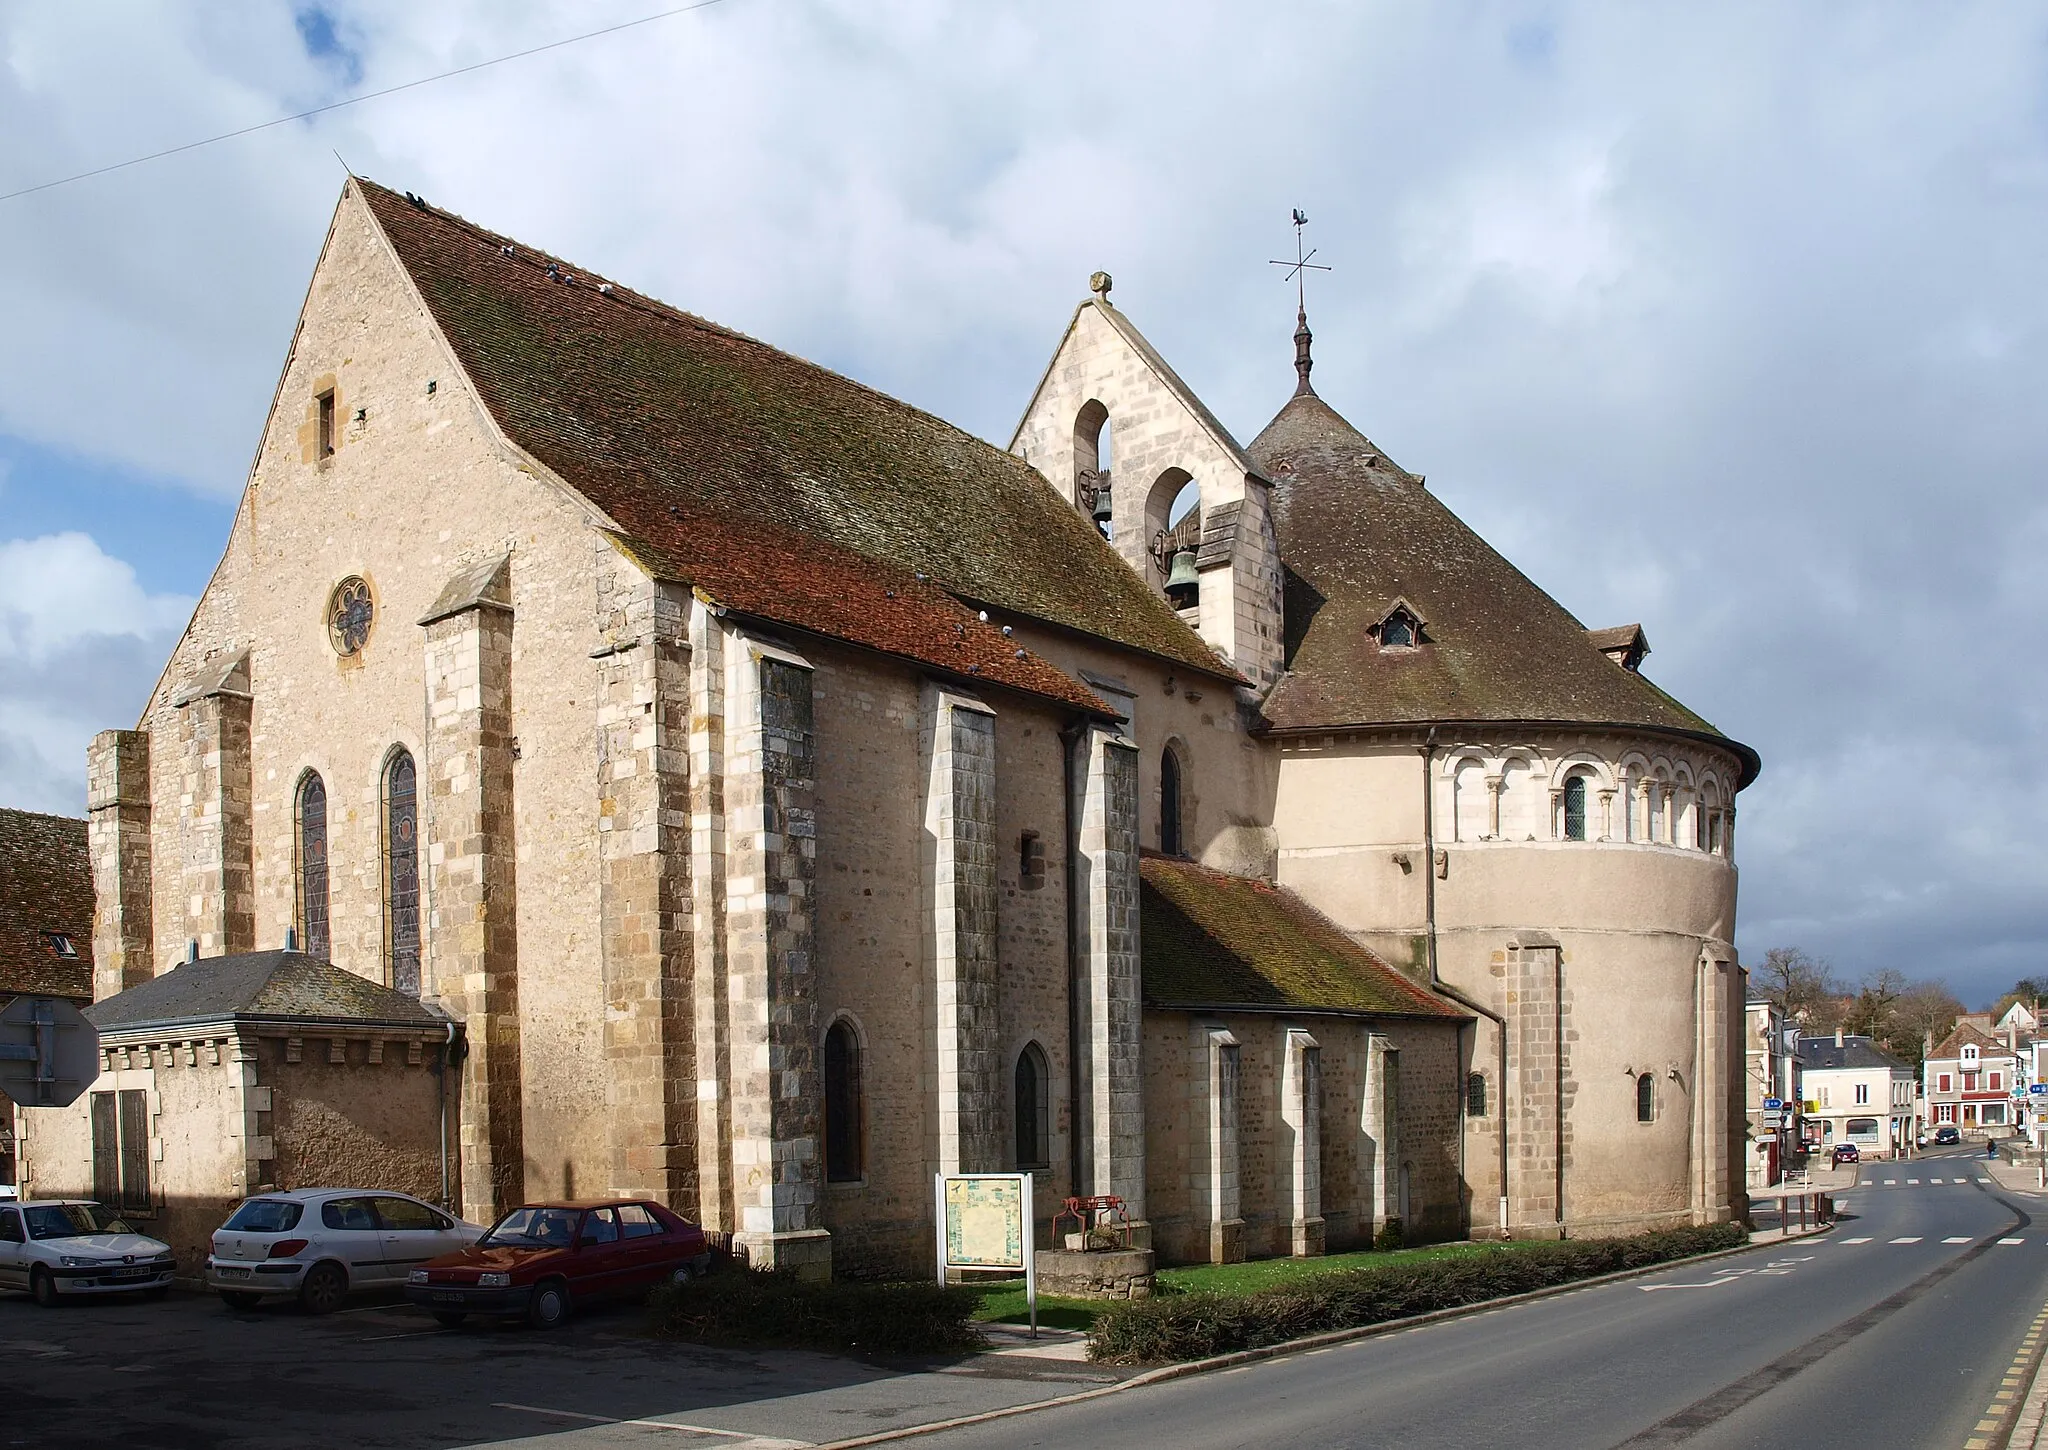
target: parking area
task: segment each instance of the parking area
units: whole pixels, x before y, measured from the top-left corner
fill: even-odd
[[[919,1366],[883,1365],[795,1351],[730,1352],[647,1339],[636,1306],[596,1309],[551,1332],[494,1324],[448,1331],[402,1301],[362,1301],[320,1318],[283,1305],[246,1313],[229,1311],[213,1296],[180,1291],[155,1304],[120,1297],[41,1310],[23,1295],[0,1294],[0,1351],[8,1362],[8,1411],[0,1420],[0,1444],[67,1450],[115,1444],[181,1450],[209,1447],[342,1447],[547,1445],[552,1450],[649,1443],[745,1450],[785,1450],[1072,1392],[1112,1377],[1083,1363],[1001,1355]]]

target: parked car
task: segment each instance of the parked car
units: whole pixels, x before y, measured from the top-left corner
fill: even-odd
[[[509,1212],[476,1244],[412,1270],[406,1287],[409,1300],[429,1309],[443,1326],[458,1326],[471,1314],[525,1318],[536,1327],[551,1328],[567,1320],[573,1305],[593,1299],[638,1293],[663,1282],[681,1282],[709,1267],[711,1251],[703,1231],[659,1204],[635,1199],[533,1204]]]
[[[1858,1163],[1860,1159],[1860,1151],[1856,1144],[1847,1142],[1836,1144],[1831,1155],[1831,1165],[1836,1166]]]
[[[254,1309],[266,1299],[295,1298],[311,1314],[331,1313],[352,1291],[402,1285],[413,1268],[476,1241],[485,1231],[407,1194],[351,1188],[271,1192],[245,1200],[212,1238],[205,1279],[231,1309]]]
[[[1937,1146],[1953,1146],[1960,1143],[1960,1133],[1958,1127],[1951,1124],[1937,1126],[1934,1130],[1931,1141]]]
[[[169,1245],[139,1233],[125,1219],[94,1202],[77,1200],[33,1200],[0,1204],[0,1287],[27,1290],[39,1305],[50,1307],[69,1296],[137,1292],[161,1298],[171,1286],[175,1262]]]

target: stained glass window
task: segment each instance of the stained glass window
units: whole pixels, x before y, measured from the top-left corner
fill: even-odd
[[[300,785],[298,805],[298,892],[302,951],[319,959],[330,958],[327,796],[320,775],[309,771]]]
[[[388,977],[393,988],[415,998],[421,991],[420,905],[416,770],[411,754],[400,750],[392,760],[386,775],[386,898],[388,918]]]
[[[337,653],[345,657],[358,653],[367,641],[374,618],[374,603],[368,583],[358,576],[349,576],[336,585],[330,596],[327,613],[327,622],[331,644]]]

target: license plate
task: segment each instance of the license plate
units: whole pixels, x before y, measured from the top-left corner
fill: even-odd
[[[252,1270],[248,1268],[218,1267],[215,1272],[219,1277],[233,1279],[246,1278],[251,1275]]]
[[[464,1302],[466,1296],[462,1292],[446,1291],[436,1291],[431,1294],[432,1302],[451,1303],[459,1303]]]
[[[155,1272],[152,1268],[145,1266],[126,1267],[115,1270],[113,1276],[117,1278],[138,1278],[150,1276]]]

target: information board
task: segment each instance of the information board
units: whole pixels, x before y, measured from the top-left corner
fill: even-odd
[[[1033,1236],[1033,1177],[1029,1174],[935,1174],[938,1283],[945,1284],[951,1271],[1024,1273],[1032,1337],[1036,1337],[1036,1283]]]

